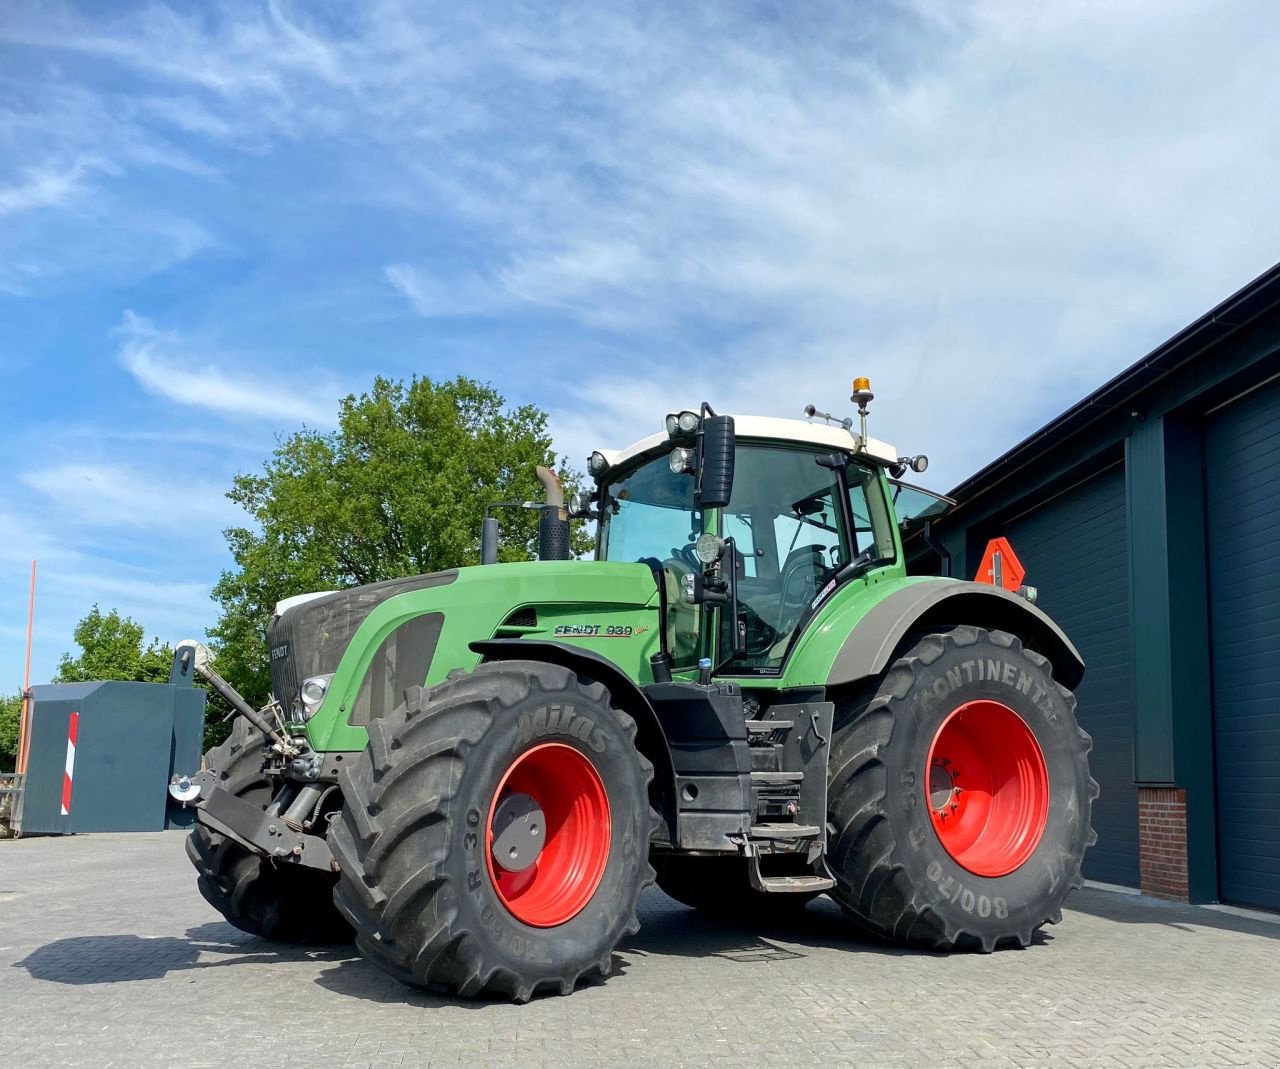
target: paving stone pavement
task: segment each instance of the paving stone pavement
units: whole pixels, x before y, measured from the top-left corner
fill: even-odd
[[[642,901],[642,931],[621,947],[615,977],[565,997],[550,995],[526,1005],[457,1002],[405,989],[346,949],[294,949],[257,940],[227,925],[198,895],[179,832],[0,841],[0,1066],[241,1067],[311,1066],[568,1067],[795,1066],[928,1067],[1280,1067],[1280,925],[1096,890],[1077,892],[1059,926],[1049,929],[1028,950],[941,957],[862,941],[826,900],[812,904],[798,923],[758,931],[711,922],[651,889]]]

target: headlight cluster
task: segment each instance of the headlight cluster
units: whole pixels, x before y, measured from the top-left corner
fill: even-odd
[[[290,720],[294,723],[305,723],[317,712],[333,679],[333,673],[306,678],[299,689],[299,697],[294,700],[290,713]]]
[[[677,434],[693,434],[697,429],[699,421],[699,416],[696,412],[685,410],[678,413],[668,414],[665,418],[665,428],[668,435],[673,437]]]

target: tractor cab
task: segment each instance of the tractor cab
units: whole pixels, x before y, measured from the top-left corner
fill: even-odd
[[[748,416],[717,416],[704,404],[700,413],[689,410],[667,416],[663,432],[616,453],[595,452],[588,463],[597,485],[588,502],[574,501],[569,514],[598,518],[597,560],[648,563],[663,590],[666,643],[675,672],[696,667],[703,658],[734,674],[777,672],[803,625],[840,585],[880,569],[904,570],[893,500],[903,491],[889,476],[914,464],[923,471],[924,458],[900,458],[889,445],[852,431],[851,421],[817,422]]]

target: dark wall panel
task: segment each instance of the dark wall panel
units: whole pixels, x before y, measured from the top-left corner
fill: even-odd
[[[1207,516],[1220,893],[1223,901],[1280,910],[1280,387],[1271,384],[1210,418],[1205,429],[1206,510]]]
[[[1086,856],[1084,872],[1089,879],[1136,887],[1139,881],[1137,793],[1133,778],[1134,696],[1130,612],[1124,465],[1117,465],[993,531],[1005,534],[1027,571],[1026,582],[1039,590],[1038,604],[1063,627],[1086,661],[1086,674],[1077,692],[1079,724],[1094,738],[1090,768],[1102,791],[1093,808],[1093,824],[1099,840]]]

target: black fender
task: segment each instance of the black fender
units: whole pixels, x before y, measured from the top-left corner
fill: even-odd
[[[637,726],[636,748],[653,764],[655,800],[671,843],[677,843],[677,817],[676,782],[674,765],[664,731],[651,703],[640,688],[616,664],[591,651],[552,641],[513,638],[481,640],[470,643],[468,647],[485,661],[514,660],[537,660],[559,665],[605,685],[616,704],[634,720]]]
[[[901,642],[909,633],[926,629],[931,625],[965,624],[1013,633],[1052,662],[1054,679],[1073,691],[1083,677],[1085,666],[1080,654],[1060,627],[1043,611],[1024,598],[988,584],[941,578],[911,584],[892,592],[867,612],[845,639],[832,663],[827,684],[833,686],[878,676],[889,666]]]

